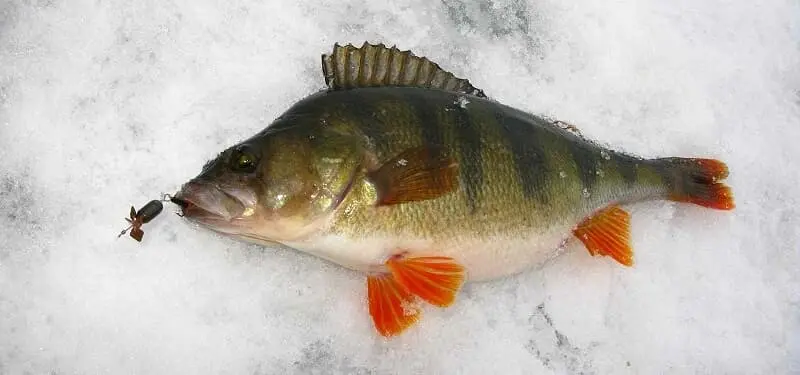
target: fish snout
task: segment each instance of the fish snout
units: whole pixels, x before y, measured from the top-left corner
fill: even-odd
[[[215,183],[193,180],[182,186],[181,190],[174,196],[170,198],[171,201],[181,207],[183,215],[188,218],[201,220],[205,219],[230,220],[240,215],[245,210],[241,201],[227,193]]]

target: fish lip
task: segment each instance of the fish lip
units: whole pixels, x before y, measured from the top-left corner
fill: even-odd
[[[191,220],[208,223],[225,223],[229,224],[237,219],[238,213],[247,207],[247,203],[242,196],[230,193],[223,187],[213,182],[195,181],[190,181],[183,186],[179,192],[170,198],[170,201],[177,205],[181,208],[181,215]],[[238,206],[234,213],[221,201],[223,200],[234,203]]]
[[[182,209],[184,209],[188,207],[191,203],[187,200],[178,197],[180,194],[180,192],[173,195],[169,196],[169,200],[173,203],[177,205]]]

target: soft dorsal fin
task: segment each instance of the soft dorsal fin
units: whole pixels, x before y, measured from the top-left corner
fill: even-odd
[[[428,88],[433,88],[481,97],[486,97],[483,91],[472,86],[468,80],[455,77],[453,74],[444,70],[436,64],[424,57],[415,56],[411,51],[401,51],[395,46],[388,48],[383,44],[373,45],[366,42],[360,48],[349,44],[345,46],[335,44],[332,54],[322,54],[322,62],[323,72],[327,86],[333,90],[363,87],[398,86]]]

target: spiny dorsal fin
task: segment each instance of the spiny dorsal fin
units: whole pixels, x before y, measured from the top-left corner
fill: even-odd
[[[323,72],[327,86],[333,90],[363,87],[398,86],[428,88],[433,88],[481,97],[486,97],[482,90],[476,88],[466,79],[457,78],[451,73],[444,70],[436,64],[424,57],[415,56],[411,51],[401,51],[394,46],[388,49],[384,44],[372,45],[366,42],[359,48],[350,44],[343,46],[335,43],[332,55],[322,54],[322,61]]]

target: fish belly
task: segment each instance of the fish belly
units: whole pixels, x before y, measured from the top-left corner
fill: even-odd
[[[564,225],[545,229],[524,236],[500,235],[489,237],[463,237],[447,239],[386,237],[377,236],[353,238],[337,234],[322,234],[304,241],[285,244],[296,249],[327,260],[344,267],[361,272],[388,272],[384,264],[389,257],[397,255],[416,256],[449,256],[466,268],[466,277],[468,281],[486,281],[519,273],[542,264],[556,255],[563,244],[571,235],[571,226]]]
[[[468,281],[485,281],[517,274],[541,265],[558,254],[564,243],[571,235],[571,227],[565,226],[544,231],[523,237],[501,236],[490,238],[460,238],[441,244],[438,254],[454,258],[466,268]]]

